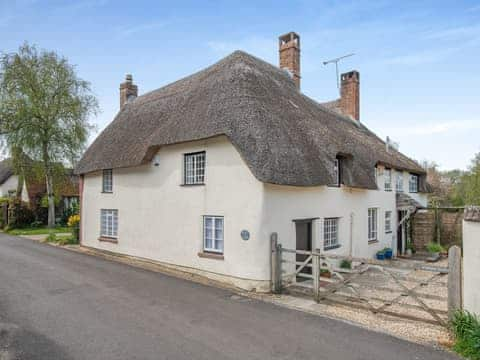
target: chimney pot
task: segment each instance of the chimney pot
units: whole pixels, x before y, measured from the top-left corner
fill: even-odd
[[[298,89],[300,89],[300,39],[299,35],[294,32],[290,32],[286,34],[279,37],[279,65],[281,69],[286,69],[291,74],[294,81]]]

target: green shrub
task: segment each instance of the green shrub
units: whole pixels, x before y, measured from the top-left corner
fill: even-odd
[[[351,261],[344,259],[343,259],[340,264],[340,268],[345,269],[350,269],[352,268],[352,264]]]
[[[45,241],[48,242],[57,242],[57,236],[54,232],[50,232],[47,237]]]
[[[473,360],[480,360],[480,319],[476,316],[466,311],[459,310],[454,315],[450,325],[455,338],[454,350],[466,358]]]
[[[426,245],[426,247],[428,252],[433,253],[437,253],[444,252],[445,250],[440,244],[431,242]]]
[[[29,226],[35,219],[34,213],[27,203],[23,202],[18,199],[11,199],[9,203],[8,216],[8,226],[11,228],[21,228]]]

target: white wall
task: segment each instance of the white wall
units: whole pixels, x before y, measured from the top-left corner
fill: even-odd
[[[277,232],[281,245],[294,250],[296,246],[295,225],[292,220],[297,219],[320,218],[314,221],[315,231],[313,231],[312,247],[323,251],[323,229],[322,222],[324,218],[339,217],[339,236],[340,248],[327,251],[328,253],[350,255],[357,257],[373,257],[377,251],[387,247],[396,248],[396,210],[395,197],[392,192],[356,189],[344,187],[328,187],[324,186],[312,188],[292,187],[273,185],[265,185],[267,212],[268,216],[264,220],[263,227],[267,233]],[[378,224],[378,242],[368,243],[368,208],[377,208]],[[385,233],[385,211],[392,211],[392,229],[390,233]]]
[[[102,193],[102,172],[85,176],[82,212],[83,224],[83,245],[156,260],[162,262],[201,270],[214,274],[226,274],[233,277],[235,285],[250,288],[263,286],[268,290],[270,277],[270,242],[259,232],[263,202],[263,184],[255,179],[236,150],[225,137],[164,147],[159,152],[160,165],[156,167],[151,164],[139,167],[113,170],[113,194]],[[224,216],[224,260],[202,258],[197,255],[203,249],[203,215],[215,215]],[[182,186],[183,153],[206,150],[206,171],[205,186]],[[100,212],[102,208],[119,210],[118,245],[99,241]],[[241,240],[241,230],[248,230],[251,236],[248,241]],[[254,280],[247,283],[241,279]]]
[[[17,190],[18,180],[18,176],[16,175],[12,175],[2,184],[0,186],[0,197],[8,197],[9,195],[9,191],[15,191]],[[29,200],[25,182],[24,182],[22,190],[22,201],[28,202]]]
[[[323,234],[322,219],[326,217],[340,217],[339,236],[341,247],[330,252],[363,257],[373,257],[376,251],[391,246],[396,252],[396,231],[397,215],[394,191],[387,192],[383,190],[383,182],[379,181],[381,190],[362,190],[344,187],[302,187],[282,186],[262,183],[255,178],[238,152],[225,136],[163,147],[157,154],[161,164],[157,167],[151,164],[130,168],[113,170],[113,194],[102,193],[102,172],[85,175],[82,210],[82,245],[150,259],[183,267],[188,270],[205,274],[247,289],[268,290],[270,278],[270,233],[277,232],[284,247],[295,249],[296,243],[294,219],[320,218],[314,222],[314,248],[323,248]],[[198,257],[203,248],[203,215],[215,215],[224,216],[224,260]],[[204,186],[182,186],[183,154],[206,150],[206,177]],[[119,209],[118,244],[100,241],[100,211],[102,209]],[[378,208],[378,242],[368,244],[368,211],[370,207]],[[385,233],[385,211],[392,211],[392,233]],[[248,230],[251,236],[248,241],[241,240],[241,230]]]
[[[480,233],[480,222],[472,221],[464,221],[463,225],[463,296],[464,308],[469,311],[475,313],[480,316]]]

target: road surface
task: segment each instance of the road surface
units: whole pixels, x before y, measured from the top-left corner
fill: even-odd
[[[454,355],[373,332],[342,322],[316,316],[237,296],[231,292],[198,284],[67,250],[0,233],[0,359],[103,359],[187,359],[336,359],[340,360],[359,359],[457,359]]]

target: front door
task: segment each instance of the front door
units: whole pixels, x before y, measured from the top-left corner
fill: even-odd
[[[312,220],[300,220],[295,222],[296,230],[296,250],[312,251]],[[307,259],[308,255],[300,254],[296,254],[296,262],[302,262]],[[311,274],[311,267],[304,267],[301,272]],[[299,265],[296,266],[298,269]]]

